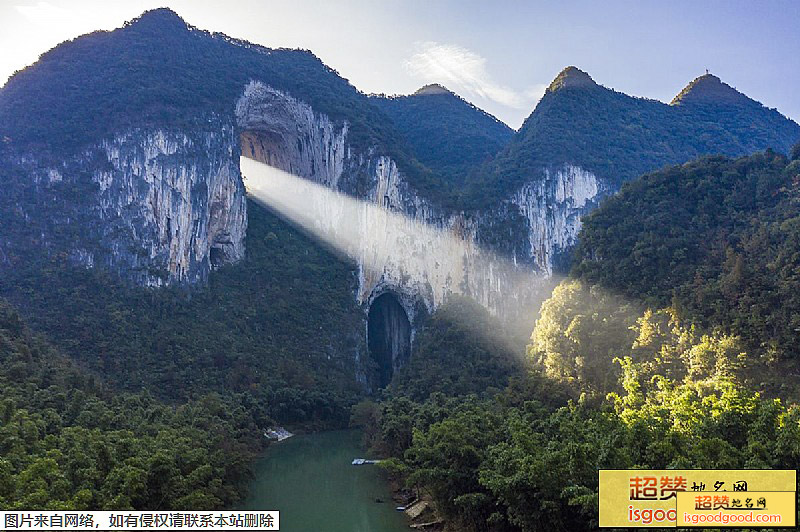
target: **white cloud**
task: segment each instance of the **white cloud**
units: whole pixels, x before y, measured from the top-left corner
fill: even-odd
[[[76,18],[68,10],[54,5],[48,2],[40,1],[33,5],[16,5],[15,8],[17,11],[28,19],[34,21],[45,21],[50,22],[64,19],[66,18],[71,19]]]
[[[405,67],[410,74],[421,79],[426,83],[440,83],[466,97],[479,97],[511,108],[522,109],[530,108],[532,102],[538,101],[545,89],[537,87],[523,92],[517,92],[496,82],[487,71],[485,58],[461,46],[434,42],[425,42],[416,44],[417,51],[405,62]]]

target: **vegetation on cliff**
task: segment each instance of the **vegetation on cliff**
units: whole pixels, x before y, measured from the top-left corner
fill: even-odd
[[[57,162],[65,156],[75,155],[87,146],[131,129],[158,128],[214,132],[220,121],[233,123],[235,106],[249,81],[258,80],[312,106],[316,112],[327,114],[338,126],[348,121],[348,140],[354,148],[365,152],[374,146],[381,154],[390,155],[413,184],[433,197],[442,181],[413,158],[405,141],[382,112],[372,105],[367,97],[307,50],[273,49],[190,26],[171,10],[163,8],[146,12],[115,31],[97,31],[63,43],[42,55],[36,63],[16,73],[0,91],[0,142],[22,152],[35,153],[40,160]]]
[[[748,357],[734,337],[695,332],[690,325],[676,320],[668,311],[645,312],[634,321],[633,342],[617,352],[616,362],[608,361],[603,372],[588,370],[573,379],[564,379],[564,369],[554,374],[536,369],[525,376],[515,378],[505,391],[493,396],[448,398],[436,393],[420,403],[398,394],[372,408],[368,417],[361,406],[359,421],[370,420],[369,441],[375,448],[393,454],[386,468],[433,499],[438,511],[454,531],[588,530],[597,526],[597,470],[601,468],[797,468],[800,462],[800,409],[755,393],[737,378],[737,366]],[[595,338],[591,334],[578,344],[587,358],[592,357]],[[605,334],[614,335],[620,324],[609,322]],[[538,354],[553,357],[556,351],[546,351]],[[537,352],[541,346],[534,342],[530,349]]]
[[[491,393],[505,378],[500,374],[488,393],[455,396],[417,391],[412,399],[401,386],[390,388],[385,402],[363,404],[354,410],[354,422],[365,423],[368,443],[393,457],[386,468],[430,497],[451,529],[467,531],[589,530],[597,526],[598,468],[797,468],[800,464],[800,410],[792,370],[796,345],[791,328],[798,263],[797,241],[798,163],[770,151],[741,159],[709,158],[644,176],[627,186],[586,221],[572,279],[562,282],[543,306],[528,347],[527,370],[512,375],[504,391]],[[464,371],[463,380],[476,374],[472,365],[465,364],[451,371]],[[469,350],[450,340],[449,350]],[[435,328],[427,332],[440,340],[446,339]],[[746,312],[741,297],[746,299],[753,312]],[[733,273],[736,290],[729,289]],[[438,364],[447,365],[446,354]]]
[[[601,285],[624,297],[640,299],[654,307],[673,305],[681,315],[710,329],[717,328],[741,336],[753,355],[796,362],[800,356],[800,265],[800,162],[770,151],[739,159],[707,158],[647,175],[629,184],[585,219],[575,257],[574,274],[588,283]]]
[[[630,183],[584,221],[571,275],[543,305],[524,358],[518,357],[501,327],[475,302],[455,297],[438,309],[415,338],[415,355],[376,402],[355,403],[363,394],[356,361],[364,361],[363,317],[353,297],[357,271],[256,205],[250,204],[246,260],[213,273],[208,288],[133,289],[98,269],[75,269],[70,257],[6,244],[33,241],[52,228],[53,241],[74,239],[87,220],[29,219],[20,204],[34,205],[32,186],[2,164],[0,314],[0,507],[34,509],[216,509],[239,501],[249,458],[263,446],[262,429],[278,422],[314,429],[360,424],[371,447],[391,456],[386,469],[429,495],[450,526],[461,531],[580,530],[597,526],[597,468],[798,468],[800,464],[800,409],[776,398],[795,400],[800,334],[800,159],[800,126],[710,77],[698,78],[670,104],[629,97],[598,85],[574,67],[559,75],[517,135],[452,94],[433,89],[407,97],[370,100],[307,51],[269,49],[191,28],[169,10],[155,10],[115,32],[97,32],[59,46],[13,77],[0,93],[0,153],[37,153],[43,165],[128,128],[211,128],[233,113],[233,106],[246,82],[258,78],[307,102],[339,123],[348,122],[355,147],[385,150],[426,198],[456,208],[481,208],[503,199],[546,166],[577,164],[616,187],[640,174],[707,153],[716,155],[650,173]],[[51,195],[53,201],[78,203],[95,184],[78,178]],[[510,217],[490,228],[500,243],[522,227]],[[738,159],[726,158],[770,147],[790,155],[769,151]]]
[[[360,389],[354,379],[356,351],[361,348],[360,314],[351,292],[355,279],[353,269],[254,203],[249,203],[248,245],[245,260],[212,273],[208,288],[189,291],[179,288],[155,289],[130,287],[97,269],[72,268],[65,257],[44,258],[33,253],[0,279],[0,295],[18,307],[28,322],[84,367],[106,379],[113,388],[129,391],[149,390],[155,397],[178,404],[214,391],[224,394],[242,394],[240,401],[256,418],[321,427],[343,425]],[[341,331],[352,331],[352,338]]]
[[[434,313],[416,339],[414,355],[407,366],[398,370],[390,385],[393,392],[416,400],[423,400],[433,393],[441,393],[448,396],[463,396],[471,394],[482,394],[502,389],[510,376],[520,373],[524,365],[522,357],[517,353],[498,320],[492,317],[485,308],[470,298],[454,295]]]
[[[16,73],[0,91],[0,144],[55,162],[88,146],[126,130],[151,127],[213,131],[221,121],[233,121],[235,103],[250,80],[259,80],[313,106],[339,124],[349,122],[349,140],[357,150],[375,149],[393,158],[409,181],[429,200],[451,209],[481,209],[507,198],[525,182],[541,178],[542,167],[576,164],[606,180],[614,187],[640,174],[705,154],[742,155],[769,148],[784,152],[800,138],[800,125],[735,91],[713,76],[698,78],[671,105],[626,95],[595,84],[588,75],[571,66],[558,76],[518,133],[447,90],[427,87],[410,96],[368,98],[307,50],[272,49],[192,27],[167,8],[147,12],[118,30],[94,32],[63,43],[41,56],[38,62]]]
[[[361,347],[360,312],[352,296],[354,273],[349,266],[251,202],[247,255],[243,262],[212,273],[209,287],[197,290],[132,288],[100,270],[75,268],[64,256],[43,257],[34,250],[28,255],[3,257],[15,264],[0,279],[0,295],[15,305],[32,328],[48,338],[49,344],[34,334],[5,303],[0,308],[0,508],[49,509],[200,509],[229,507],[243,498],[251,461],[264,444],[263,429],[279,423],[311,430],[346,426],[352,405],[363,392],[354,377],[356,353]]]
[[[541,168],[571,164],[579,166],[605,180],[614,188],[642,174],[672,164],[682,163],[706,154],[736,156],[746,155],[769,148],[785,153],[800,139],[800,125],[727,86],[714,76],[697,80],[671,106],[655,100],[632,97],[594,83],[586,73],[570,66],[555,80],[518,132],[498,155],[474,175],[467,198],[469,204],[480,205],[506,198],[526,182],[541,178]]]

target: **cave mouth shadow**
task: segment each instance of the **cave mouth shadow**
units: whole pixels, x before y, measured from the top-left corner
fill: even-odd
[[[411,326],[407,313],[395,295],[389,291],[374,299],[368,311],[368,325],[367,332],[368,348],[370,356],[377,366],[377,386],[383,389],[391,382],[394,372],[409,361],[411,349]]]

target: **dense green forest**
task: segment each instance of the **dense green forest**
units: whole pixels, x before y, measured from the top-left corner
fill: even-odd
[[[44,333],[82,367],[105,378],[113,388],[134,391],[147,388],[157,398],[176,403],[195,399],[212,391],[239,396],[238,401],[258,418],[315,427],[341,426],[347,421],[349,407],[361,391],[355,381],[355,358],[364,341],[359,332],[362,317],[352,295],[354,272],[349,266],[254,203],[249,203],[248,249],[245,260],[212,273],[208,287],[194,290],[133,288],[101,270],[73,268],[65,256],[27,257],[0,278],[0,294],[19,308],[32,327]],[[352,338],[341,331],[353,331]]]
[[[507,125],[439,85],[429,85],[408,96],[372,96],[371,101],[390,117],[401,134],[405,136],[416,158],[427,167],[441,176],[448,188],[449,200],[454,206],[460,204],[458,197],[470,173],[493,158],[510,140],[514,132]]]
[[[365,343],[359,332],[363,317],[353,298],[354,270],[342,261],[254,203],[249,203],[248,249],[245,260],[212,273],[208,288],[136,289],[102,270],[74,268],[63,254],[44,257],[33,252],[0,277],[0,294],[21,311],[22,319],[5,302],[0,308],[0,508],[51,509],[63,508],[156,509],[224,508],[242,500],[255,454],[264,448],[263,429],[281,423],[298,430],[317,430],[347,426],[351,406],[364,392],[356,380],[356,355]],[[52,344],[30,332],[23,319]]]
[[[562,354],[545,342],[554,332],[539,332],[540,322],[530,347],[530,368],[511,379],[504,392],[451,397],[438,392],[418,401],[399,391],[391,391],[383,403],[364,403],[354,410],[354,423],[367,425],[367,441],[377,450],[393,456],[385,468],[434,502],[439,515],[448,523],[448,530],[473,531],[513,531],[590,530],[597,526],[597,469],[602,468],[797,468],[800,464],[800,409],[767,398],[743,384],[736,371],[749,357],[734,337],[701,333],[666,310],[644,312],[635,319],[630,344],[620,338],[615,360],[607,362],[603,372],[574,363],[575,375],[564,374],[568,364],[551,364]],[[569,330],[577,315],[556,316],[568,325],[558,332],[575,342],[586,358],[592,357],[598,334],[615,335],[621,324],[606,319],[606,331],[591,327],[583,331]],[[468,365],[464,375],[472,375],[472,365]],[[610,388],[609,396],[596,390]]]
[[[478,327],[466,320],[464,327],[474,333],[453,335],[441,327],[428,327],[421,342],[438,346],[388,390],[382,403],[363,402],[353,409],[353,424],[364,425],[367,444],[393,457],[385,464],[388,472],[433,501],[448,530],[473,531],[591,530],[597,526],[598,468],[798,468],[800,464],[800,411],[794,374],[794,284],[800,273],[796,220],[800,203],[800,162],[769,151],[741,159],[707,158],[644,176],[630,184],[586,220],[571,277],[560,284],[542,307],[523,361],[507,365],[512,371],[495,371],[485,363],[500,357],[516,361],[497,338],[488,339],[489,358],[474,348]],[[480,387],[437,387],[426,374],[429,367],[456,383],[476,377]],[[451,353],[466,353],[464,364],[454,365]],[[728,277],[735,269],[736,289],[731,290]],[[748,298],[749,315],[740,298]],[[790,152],[798,159],[800,145]]]
[[[510,377],[519,373],[524,366],[523,359],[497,319],[493,318],[484,307],[468,297],[452,295],[447,302],[438,308],[416,339],[414,355],[406,367],[400,368],[393,378],[390,386],[393,392],[418,400],[423,400],[432,394],[437,393],[454,396],[485,393],[490,390],[500,391]]]
[[[65,509],[158,509],[223,508],[239,501],[249,478],[249,463],[264,444],[258,430],[267,421],[254,409],[243,408],[235,396],[209,392],[175,407],[158,401],[147,391],[135,393],[118,393],[93,375],[82,370],[40,337],[33,334],[11,307],[0,300],[0,509],[50,510]]]
[[[467,198],[468,204],[478,205],[503,199],[526,182],[540,178],[542,168],[568,163],[580,166],[610,183],[613,188],[646,172],[657,170],[666,165],[686,162],[704,154],[743,155],[770,148],[786,153],[800,138],[800,125],[736,91],[711,75],[700,77],[671,106],[655,100],[632,97],[597,84],[585,73],[571,66],[558,76],[518,132],[498,155],[473,176]]]
[[[589,283],[601,285],[624,297],[641,299],[653,307],[672,305],[683,316],[707,328],[718,328],[741,337],[751,352],[768,361],[798,362],[800,341],[800,170],[800,145],[792,150],[793,160],[771,151],[734,160],[721,157],[707,158],[647,175],[623,188],[620,193],[586,218],[575,257],[574,274]]]
[[[791,376],[795,331],[791,329],[798,263],[796,220],[800,194],[800,146],[788,158],[771,151],[739,159],[712,157],[640,177],[585,220],[571,278],[560,284],[543,306],[524,358],[517,353],[499,324],[474,301],[456,297],[436,311],[416,338],[415,355],[379,398],[350,407],[362,396],[354,381],[353,355],[364,338],[341,339],[342,323],[358,330],[358,311],[352,297],[353,269],[251,203],[247,260],[212,274],[209,288],[191,291],[128,288],[97,270],[75,270],[59,255],[18,268],[0,280],[0,293],[21,309],[26,321],[49,336],[57,349],[34,335],[6,305],[2,308],[0,443],[3,447],[1,504],[7,507],[77,508],[222,507],[240,497],[249,459],[263,444],[259,430],[276,422],[315,428],[341,426],[348,420],[364,427],[367,444],[388,457],[387,471],[431,499],[450,528],[463,531],[582,530],[597,525],[597,468],[797,468],[800,464],[800,411],[776,398],[796,398]],[[759,312],[744,312],[760,301],[774,301]]]

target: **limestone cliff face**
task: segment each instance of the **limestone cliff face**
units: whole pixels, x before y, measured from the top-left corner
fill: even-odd
[[[469,295],[481,303],[496,315],[514,321],[532,305],[538,306],[540,281],[552,274],[554,260],[574,244],[580,227],[580,217],[590,209],[595,199],[605,191],[605,186],[590,173],[574,166],[543,170],[543,179],[526,185],[502,204],[480,213],[444,212],[424,199],[409,185],[390,158],[378,157],[359,169],[369,178],[370,188],[362,198],[403,216],[390,227],[394,233],[400,225],[399,235],[390,235],[388,229],[367,216],[361,218],[362,245],[359,251],[359,301],[368,304],[386,290],[397,292],[407,299],[403,306],[410,309],[414,298],[423,301],[428,312],[432,311],[452,293]]]
[[[431,312],[452,293],[469,294],[499,316],[507,315],[530,301],[532,280],[549,275],[559,254],[574,244],[582,215],[606,189],[593,174],[573,165],[542,169],[540,178],[526,184],[499,205],[481,212],[449,212],[423,198],[404,177],[397,164],[378,147],[355,150],[348,140],[348,122],[336,123],[307,104],[261,82],[250,82],[244,89],[229,120],[214,119],[200,130],[137,129],[114,136],[57,165],[45,165],[30,155],[18,159],[32,179],[37,201],[25,215],[49,219],[51,225],[78,228],[66,237],[44,227],[41,236],[45,248],[67,251],[73,261],[88,267],[104,266],[137,283],[154,286],[202,282],[214,267],[243,258],[246,224],[245,188],[240,174],[239,155],[244,155],[359,200],[394,216],[386,218],[369,214],[346,215],[329,205],[317,205],[319,223],[333,234],[350,224],[359,228],[353,249],[348,250],[360,269],[355,297],[366,307],[384,292],[391,291],[400,299],[413,324],[417,317]]]
[[[30,155],[17,160],[33,178],[32,194],[37,199],[28,215],[49,220],[52,231],[45,227],[41,236],[45,248],[67,252],[73,261],[87,267],[100,265],[140,284],[158,286],[170,283],[192,283],[204,280],[211,269],[224,263],[238,260],[244,255],[244,239],[247,221],[244,189],[238,167],[238,138],[233,124],[216,124],[207,132],[178,132],[162,130],[135,130],[116,135],[53,167],[45,166]],[[60,222],[75,226],[68,238],[61,237],[56,227]]]
[[[325,115],[316,115],[311,107],[296,100],[290,96],[259,82],[250,82],[236,105],[236,118],[241,134],[242,154],[293,174],[305,177],[334,188],[338,188],[338,181],[344,170],[345,161],[349,155],[346,150],[347,123],[342,124],[339,129]]]
[[[539,268],[551,274],[555,256],[560,252],[566,251],[575,243],[580,227],[580,219],[588,210],[601,193],[608,191],[608,187],[593,174],[573,165],[564,165],[555,169],[547,168],[542,169],[542,179],[527,183],[510,198],[510,203],[516,207],[526,220],[529,244],[529,256]]]
[[[349,210],[328,197],[297,191],[308,198],[304,206],[320,235],[332,242],[343,242],[347,252],[359,265],[357,300],[366,306],[386,291],[392,291],[403,304],[413,325],[418,316],[432,311],[452,293],[469,294],[499,316],[512,314],[534,297],[536,280],[551,274],[554,258],[573,244],[580,226],[580,217],[604,189],[596,177],[576,166],[543,169],[541,179],[527,184],[500,205],[480,213],[446,212],[419,195],[403,176],[395,162],[376,148],[357,153],[347,142],[348,124],[336,124],[304,103],[258,82],[250,84],[237,104],[237,120],[243,129],[242,139],[243,155],[366,202],[374,208]]]

